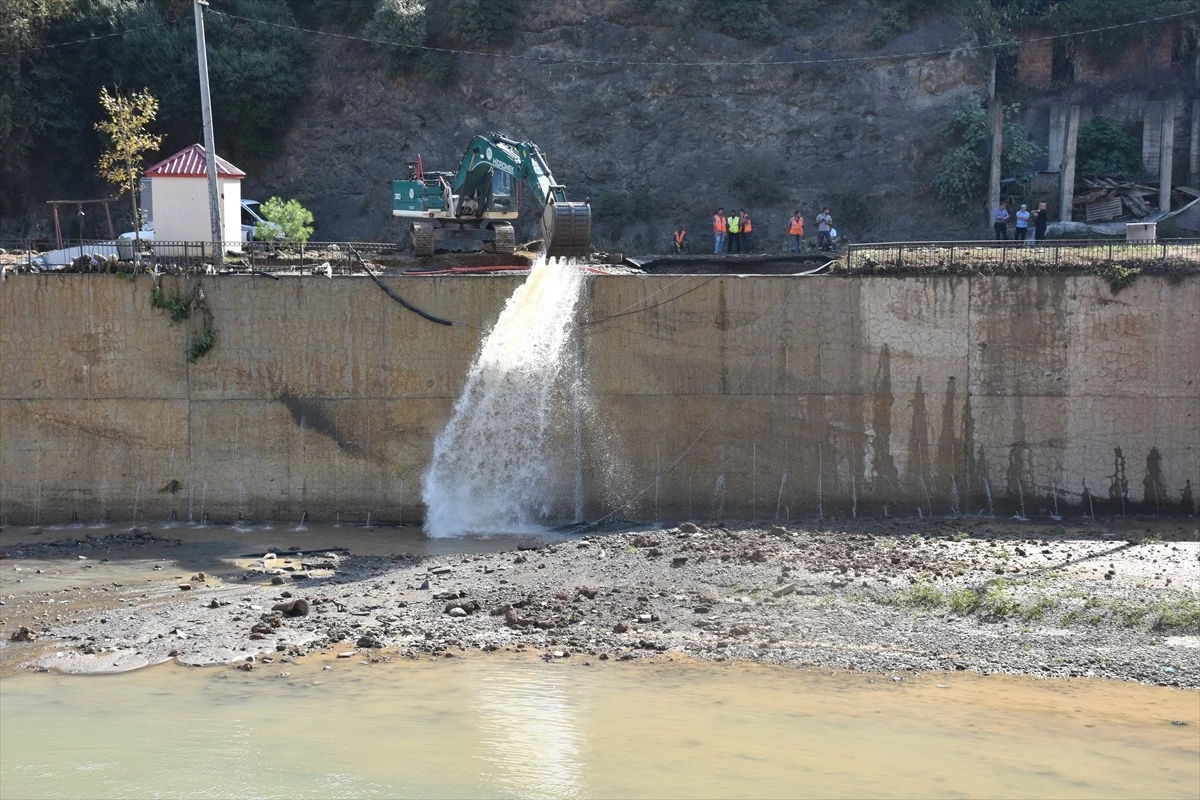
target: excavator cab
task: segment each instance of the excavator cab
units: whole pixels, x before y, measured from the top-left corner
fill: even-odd
[[[512,224],[521,208],[522,187],[527,187],[532,198],[544,208],[541,219],[547,255],[557,257],[587,257],[591,252],[591,211],[588,203],[566,201],[566,188],[554,181],[540,151],[534,143],[518,142],[496,133],[476,136],[469,145],[456,172],[425,172],[420,156],[408,166],[408,180],[393,181],[393,216],[410,219],[414,254],[432,256],[439,238],[443,249],[490,249],[497,253],[513,253],[516,247]]]

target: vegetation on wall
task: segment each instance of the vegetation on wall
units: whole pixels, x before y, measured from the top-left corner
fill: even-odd
[[[984,199],[988,181],[991,147],[991,119],[988,109],[978,100],[968,99],[953,111],[943,126],[943,135],[950,148],[940,160],[939,169],[934,178],[934,187],[939,198],[950,208],[960,212],[969,212]],[[1004,176],[1024,171],[1027,165],[1044,150],[1030,138],[1017,119],[1021,107],[1015,103],[1005,106],[1003,128],[1004,146],[1001,157],[1001,171]]]

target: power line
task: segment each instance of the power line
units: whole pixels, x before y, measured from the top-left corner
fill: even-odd
[[[488,52],[410,44],[313,29],[244,17],[210,9],[207,13],[258,25],[363,43],[466,56],[549,63],[606,66],[709,67],[755,66],[793,66],[893,61],[924,57],[950,55],[957,52],[982,51],[1018,45],[1024,42],[1039,42],[1086,35],[1180,18],[1200,13],[1200,10],[1192,10],[1129,22],[1089,29],[1026,39],[929,51],[816,59],[792,59],[773,61],[669,61],[584,59]],[[178,21],[112,32],[64,42],[0,52],[1,57],[90,43],[131,33],[175,26]]]
[[[357,42],[456,55],[544,63],[634,67],[638,66],[675,67],[793,66],[891,61],[923,57],[949,55],[957,52],[990,50],[1019,45],[1025,42],[1038,42],[1081,36],[1180,18],[1200,13],[1200,8],[1167,15],[1089,29],[1026,39],[919,52],[815,59],[791,59],[772,61],[669,61],[585,59],[489,52],[411,44],[306,28],[299,26],[253,19],[211,9],[209,13],[253,24]]]
[[[81,44],[92,43],[100,40],[124,35],[136,32],[153,30],[179,25],[178,21],[173,22],[166,22],[153,25],[131,28],[104,34],[94,34],[85,38],[21,49],[0,52],[0,56],[16,55],[25,53],[55,49]]]

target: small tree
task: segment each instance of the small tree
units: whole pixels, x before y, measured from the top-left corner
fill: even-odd
[[[978,100],[968,99],[955,109],[944,124],[940,141],[943,150],[939,165],[940,169],[934,177],[933,185],[940,199],[949,207],[960,212],[966,212],[985,195],[987,189],[991,139],[991,124],[988,109]],[[1002,172],[1006,176],[1024,170],[1027,164],[1045,151],[1029,137],[1018,118],[1020,106],[1014,103],[1004,108]]]
[[[278,239],[280,234],[285,242],[303,244],[307,242],[314,230],[312,226],[314,219],[312,213],[305,208],[295,199],[284,201],[278,197],[272,197],[261,206],[261,214],[268,222],[256,224],[254,238],[265,241]]]
[[[116,187],[118,198],[128,190],[130,194],[135,236],[134,260],[136,264],[140,256],[141,244],[140,234],[141,222],[138,199],[138,180],[144,155],[159,148],[163,139],[162,135],[147,133],[146,126],[156,118],[159,102],[147,89],[124,96],[118,91],[110,95],[106,87],[101,87],[99,101],[107,117],[94,125],[95,129],[110,138],[110,147],[100,157],[98,167],[101,177]]]

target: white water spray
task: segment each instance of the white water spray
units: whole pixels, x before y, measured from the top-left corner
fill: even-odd
[[[576,356],[570,342],[575,329],[575,312],[583,284],[583,271],[573,262],[538,258],[527,279],[508,300],[495,325],[482,344],[448,424],[435,441],[431,464],[423,479],[422,498],[427,507],[425,530],[432,537],[527,531],[576,505],[575,456],[561,439],[579,446],[573,407],[579,403],[577,388],[570,385],[577,375],[570,362]]]

